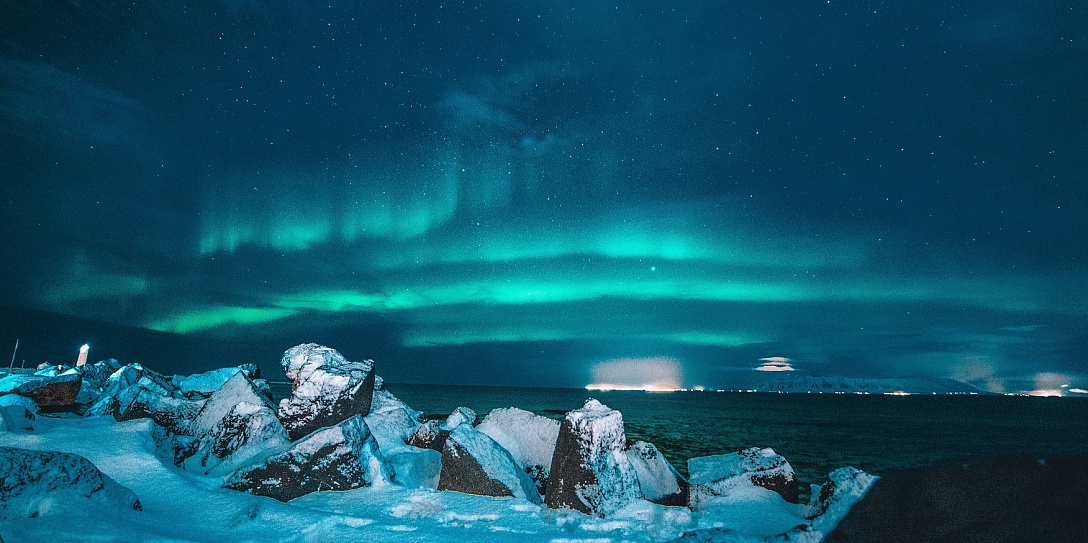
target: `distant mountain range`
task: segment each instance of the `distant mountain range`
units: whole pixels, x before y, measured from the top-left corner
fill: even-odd
[[[976,394],[985,395],[993,394],[963,382],[947,379],[909,378],[855,378],[830,376],[793,375],[757,385],[753,390],[763,392],[810,393],[848,393],[891,394],[895,393],[914,394]]]

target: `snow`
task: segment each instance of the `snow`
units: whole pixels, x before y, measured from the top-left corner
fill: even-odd
[[[422,449],[405,447],[394,453],[387,451],[383,453],[395,473],[394,482],[405,488],[427,488],[434,489],[438,488],[442,464],[441,463],[442,453],[431,449]]]
[[[394,398],[391,400],[385,399],[364,418],[367,425],[382,451],[388,455],[407,448],[406,442],[420,425],[419,419],[422,415]],[[381,391],[375,393],[375,398],[380,397]]]
[[[493,439],[510,453],[517,464],[524,470],[529,470],[530,474],[539,473],[538,478],[547,478],[560,426],[559,422],[518,408],[499,408],[491,411],[476,428]]]
[[[639,440],[628,449],[627,456],[637,476],[640,489],[645,498],[652,501],[659,500],[667,496],[681,493],[680,476],[655,446]]]
[[[0,408],[0,432],[6,432],[15,431],[16,425],[13,418],[8,414],[8,410],[5,408]]]

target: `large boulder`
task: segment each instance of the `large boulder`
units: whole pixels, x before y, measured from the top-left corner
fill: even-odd
[[[806,517],[813,520],[822,516],[826,519],[832,517],[840,519],[845,515],[852,505],[863,497],[876,481],[879,478],[852,467],[843,467],[830,473],[826,482],[822,485],[811,485],[811,493],[809,503],[806,510]]]
[[[83,411],[93,404],[101,395],[107,385],[112,374],[122,367],[117,360],[113,358],[78,367],[73,370],[82,374],[82,385],[77,397],[77,402]]]
[[[675,506],[687,506],[689,502],[689,484],[674,468],[654,445],[643,441],[637,441],[627,451],[627,456],[637,475],[639,486],[643,496],[648,500],[662,505]]]
[[[252,403],[243,401],[234,405],[224,416],[189,445],[184,452],[175,453],[175,462],[182,460],[180,465],[188,471],[216,474],[226,474],[234,471],[251,459],[267,450],[283,447],[289,443],[287,433],[271,408],[263,403]]]
[[[273,410],[272,402],[262,395],[257,387],[244,372],[237,371],[232,374],[208,396],[200,410],[194,418],[192,425],[192,435],[200,435],[209,431],[216,425],[237,405],[244,402],[255,405],[264,405]]]
[[[0,395],[15,394],[32,399],[42,412],[53,412],[74,411],[77,407],[77,401],[82,383],[82,375],[77,372],[55,375],[32,375],[18,374],[10,375],[0,379]]]
[[[103,473],[86,458],[70,453],[25,450],[0,446],[0,520],[43,517],[56,515],[62,518],[67,508],[85,507],[87,503],[108,507],[141,510],[140,503],[133,492],[117,483]]]
[[[442,450],[440,477],[437,490],[451,490],[468,494],[503,497],[514,497],[540,503],[540,497],[533,482],[507,451],[492,439],[468,424],[461,424],[451,430]]]
[[[516,408],[498,408],[491,411],[476,428],[493,439],[508,451],[517,464],[529,475],[543,496],[546,491],[545,484],[549,474],[560,426],[558,421]]]
[[[136,384],[146,371],[138,364],[128,364],[119,368],[107,378],[96,398],[85,410],[84,415],[89,416],[111,416],[116,413],[117,405],[117,396],[126,389]]]
[[[271,402],[261,392],[257,385],[249,379],[247,372],[233,367],[225,382],[220,384],[208,397],[188,428],[190,434],[196,437],[191,441],[177,439],[173,444],[176,448],[174,455],[175,463],[190,471],[209,473],[229,473],[263,450],[284,446],[288,440],[286,431],[278,418]]]
[[[261,463],[241,468],[228,477],[224,487],[269,497],[285,502],[314,491],[345,490],[367,486],[389,484],[392,470],[381,454],[362,417],[357,415],[333,426],[322,428],[296,441],[273,451]]]
[[[292,395],[279,403],[278,415],[293,441],[320,428],[336,424],[355,415],[365,416],[370,413],[375,384],[373,361],[349,362],[336,350],[311,343],[296,346],[286,351],[282,360],[286,375],[293,382]]]
[[[116,399],[116,407],[113,413],[114,418],[119,422],[144,418],[150,418],[157,424],[181,435],[192,435],[191,423],[204,406],[205,400],[181,400],[170,395],[171,390],[163,388],[156,380],[143,376],[136,384],[123,390]]]
[[[691,506],[698,510],[702,501],[718,496],[726,496],[738,485],[749,484],[775,491],[788,502],[798,503],[799,485],[792,467],[785,458],[775,453],[772,449],[754,447],[730,454],[693,458],[688,461],[689,480],[691,484]]]
[[[1088,518],[1083,505],[1088,502],[1088,460],[1084,456],[1067,458],[1004,458],[975,463],[951,462],[931,467],[885,473],[849,511],[825,541],[832,542],[884,542],[893,543],[923,541],[954,542],[1062,542],[1085,541],[1088,536]]]
[[[544,503],[552,509],[569,508],[591,515],[607,516],[640,498],[637,476],[625,453],[626,438],[621,414],[591,398],[582,408],[568,412],[561,424],[551,464]]]

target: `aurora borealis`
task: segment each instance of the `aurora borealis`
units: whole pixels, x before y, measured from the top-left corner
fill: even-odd
[[[765,357],[787,357],[799,371],[828,375],[953,377],[995,390],[1029,390],[1042,381],[1088,387],[1088,110],[1082,95],[1088,84],[1088,8],[1074,2],[690,2],[326,3],[230,0],[199,5],[8,2],[0,5],[0,205],[3,213],[2,306],[64,314],[278,351],[305,341],[325,341],[352,358],[375,358],[388,379],[412,382],[584,386],[598,366],[620,360],[675,360],[680,385],[736,388],[767,378],[754,371]],[[244,348],[205,366],[246,361]]]

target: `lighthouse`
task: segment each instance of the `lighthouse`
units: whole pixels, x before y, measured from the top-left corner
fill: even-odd
[[[85,344],[80,347],[79,354],[77,359],[76,366],[79,367],[86,365],[89,348],[89,344]]]

